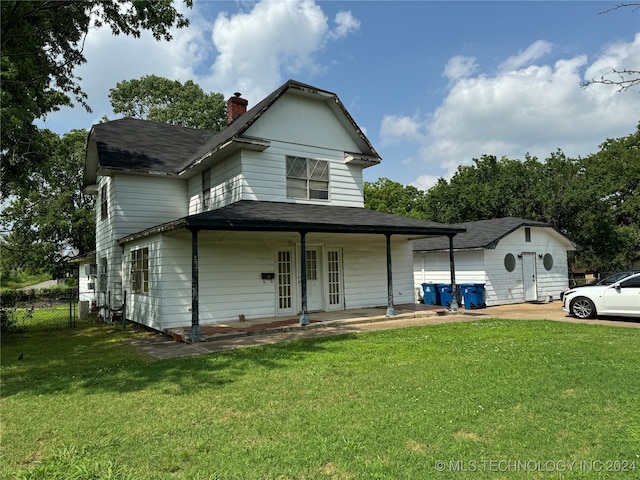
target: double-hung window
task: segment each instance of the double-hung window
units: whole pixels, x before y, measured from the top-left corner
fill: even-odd
[[[100,257],[99,278],[99,288],[100,292],[107,292],[108,270],[108,262],[107,257]]]
[[[202,183],[203,205],[203,210],[208,210],[210,206],[211,202],[211,170],[209,169],[202,172]]]
[[[106,186],[102,186],[101,191],[101,220],[104,220],[108,218],[108,203],[107,188]]]
[[[329,163],[326,161],[298,157],[286,156],[286,192],[287,198],[322,200],[328,200],[329,196]]]
[[[131,251],[131,289],[132,293],[148,293],[149,289],[149,266],[148,257],[149,251],[147,247]]]

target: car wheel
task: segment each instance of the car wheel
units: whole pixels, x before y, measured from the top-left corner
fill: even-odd
[[[593,318],[596,314],[596,310],[595,306],[592,301],[587,298],[583,297],[577,297],[571,304],[571,311],[574,316],[581,319],[586,319]]]

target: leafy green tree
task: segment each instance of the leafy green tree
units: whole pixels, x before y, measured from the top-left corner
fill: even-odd
[[[110,89],[109,98],[115,113],[122,113],[124,116],[150,120],[188,127],[217,131],[224,129],[227,125],[226,103],[222,93],[205,93],[200,86],[189,80],[183,83],[154,75],[148,75],[140,78],[117,83],[115,88]]]
[[[527,155],[523,161],[486,155],[474,160],[473,165],[460,166],[449,182],[442,178],[427,193],[386,179],[381,179],[374,183],[364,183],[365,206],[371,209],[445,223],[455,223],[511,216],[549,223],[581,246],[582,250],[572,255],[571,262],[593,271],[603,272],[629,268],[633,259],[640,253],[640,124],[637,131],[627,137],[606,140],[600,147],[600,151],[584,158],[570,159],[559,149],[542,162]]]
[[[34,187],[19,197],[13,197],[0,215],[2,230],[7,233],[2,242],[2,266],[5,273],[10,270],[19,270],[31,273],[49,273],[57,277],[65,272],[67,257],[88,252],[95,249],[95,229],[94,196],[84,194],[79,190],[82,180],[87,134],[86,130],[74,130],[61,137],[50,131],[43,129],[41,139],[47,141],[47,150],[51,152],[45,163],[40,165],[40,170],[34,174]]]
[[[425,192],[413,186],[404,186],[401,184],[385,178],[382,178],[373,183],[365,182],[364,188],[365,207],[371,210],[414,218],[421,219],[425,218],[424,206],[425,196]]]
[[[591,229],[588,246],[601,270],[611,270],[629,268],[633,259],[640,253],[640,123],[634,134],[616,139],[609,139],[600,145],[600,151],[581,159],[581,180],[580,191],[587,194],[593,203],[587,204],[585,215],[598,215],[590,222],[583,223]]]
[[[72,106],[72,98],[89,110],[84,93],[74,72],[75,67],[86,62],[83,52],[84,41],[89,30],[107,24],[115,35],[122,34],[139,37],[143,30],[149,30],[157,40],[171,40],[171,27],[181,28],[188,26],[188,20],[174,8],[170,0],[149,1],[145,0],[32,1],[3,0],[0,4],[1,43],[0,78],[0,95],[2,132],[0,150],[0,171],[3,179],[1,191],[3,199],[29,183],[30,175],[49,153],[41,148],[48,142],[40,139],[40,131],[34,124],[34,120],[40,119],[64,106]],[[189,8],[193,0],[184,0]]]

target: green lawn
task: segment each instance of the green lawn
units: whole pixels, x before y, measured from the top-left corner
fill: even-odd
[[[1,477],[6,478],[99,479],[383,479],[640,478],[640,329],[540,321],[490,320],[329,337],[172,360],[155,360],[124,344],[123,340],[143,333],[121,332],[120,328],[81,322],[71,331],[62,316],[58,321],[43,321],[2,339]]]

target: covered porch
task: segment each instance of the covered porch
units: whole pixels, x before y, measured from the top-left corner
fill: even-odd
[[[274,333],[294,332],[302,328],[306,329],[323,328],[330,326],[338,328],[352,325],[393,320],[398,327],[402,325],[403,321],[419,318],[436,317],[446,315],[449,311],[446,307],[413,303],[407,304],[395,305],[395,314],[391,319],[387,314],[387,305],[376,307],[323,312],[313,312],[308,314],[309,324],[301,325],[298,316],[268,317],[205,325],[201,325],[198,338],[191,338],[191,327],[185,327],[165,329],[162,333],[178,342],[190,343],[197,342],[211,342],[221,340],[226,340],[248,336]]]

